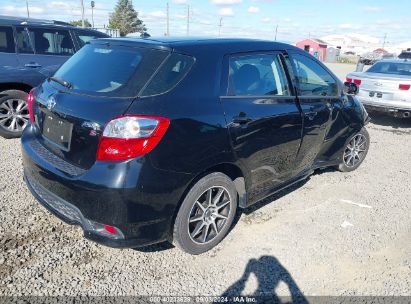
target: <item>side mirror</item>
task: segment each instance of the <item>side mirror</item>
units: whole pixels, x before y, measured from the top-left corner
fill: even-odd
[[[359,88],[355,83],[349,82],[344,82],[344,87],[343,89],[344,93],[350,95],[354,95],[358,93],[359,89]]]

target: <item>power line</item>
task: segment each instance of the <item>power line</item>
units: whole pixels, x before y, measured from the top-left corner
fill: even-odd
[[[167,2],[166,8],[167,22],[167,26],[166,35],[169,36],[170,36],[169,27],[169,3]]]
[[[190,5],[187,5],[187,36],[189,36],[190,24]]]
[[[27,14],[27,18],[30,18],[29,9],[28,0],[26,0],[26,4]]]
[[[92,26],[94,29],[94,13],[95,1],[91,1],[90,3],[92,12]]]
[[[383,44],[382,48],[384,49],[386,44],[387,34],[386,32],[383,39]]]
[[[83,29],[85,27],[84,12],[84,0],[81,0],[81,11],[82,25]]]

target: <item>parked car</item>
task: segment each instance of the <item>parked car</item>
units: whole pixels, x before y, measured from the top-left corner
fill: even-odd
[[[376,63],[365,72],[354,72],[347,75],[347,82],[353,82],[359,86],[359,92],[357,96],[364,106],[370,110],[381,111],[401,117],[410,117],[411,109],[411,61],[404,59],[392,59],[390,60],[383,60]]]
[[[109,36],[103,33],[89,29],[77,28],[63,22],[0,16],[0,136],[8,138],[20,137],[20,136],[28,121],[27,97],[30,90],[41,83],[47,77],[52,75],[59,67],[88,41],[92,39]]]
[[[372,65],[382,59],[382,54],[374,52],[369,52],[360,56],[359,61],[359,63],[361,63],[365,65]]]
[[[50,211],[65,221],[82,227],[87,238],[112,247],[135,247],[170,240],[188,253],[199,254],[213,248],[229,233],[237,208],[246,208],[270,195],[307,177],[318,168],[335,167],[344,172],[355,170],[363,161],[369,148],[369,136],[364,126],[368,120],[367,113],[354,95],[356,84],[347,84],[345,90],[341,81],[320,62],[305,52],[287,44],[247,39],[127,39],[99,39],[85,46],[59,69],[54,76],[45,81],[30,94],[30,124],[21,137],[25,181],[35,197]]]

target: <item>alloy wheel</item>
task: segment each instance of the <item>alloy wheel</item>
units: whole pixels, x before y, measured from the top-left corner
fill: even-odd
[[[14,99],[9,99],[0,104],[0,127],[12,132],[20,132],[24,130],[28,123],[29,119],[29,115],[27,102],[25,100],[12,98]]]
[[[357,134],[351,139],[346,148],[344,152],[343,159],[344,162],[346,166],[351,168],[356,166],[356,165],[362,161],[366,154],[367,148],[367,140],[365,136],[361,134]]]
[[[198,244],[205,244],[216,238],[221,232],[226,224],[231,211],[231,200],[229,192],[224,187],[216,186],[208,189],[199,196],[195,202],[189,214],[189,223],[188,228],[190,237],[192,241]]]

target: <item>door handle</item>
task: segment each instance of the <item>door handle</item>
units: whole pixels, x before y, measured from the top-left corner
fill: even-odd
[[[31,62],[24,65],[26,67],[33,68],[37,68],[41,67],[41,65],[37,63],[33,62]]]
[[[305,112],[305,116],[310,120],[313,120],[318,113],[319,112],[315,111],[314,107],[311,107],[308,112]]]

